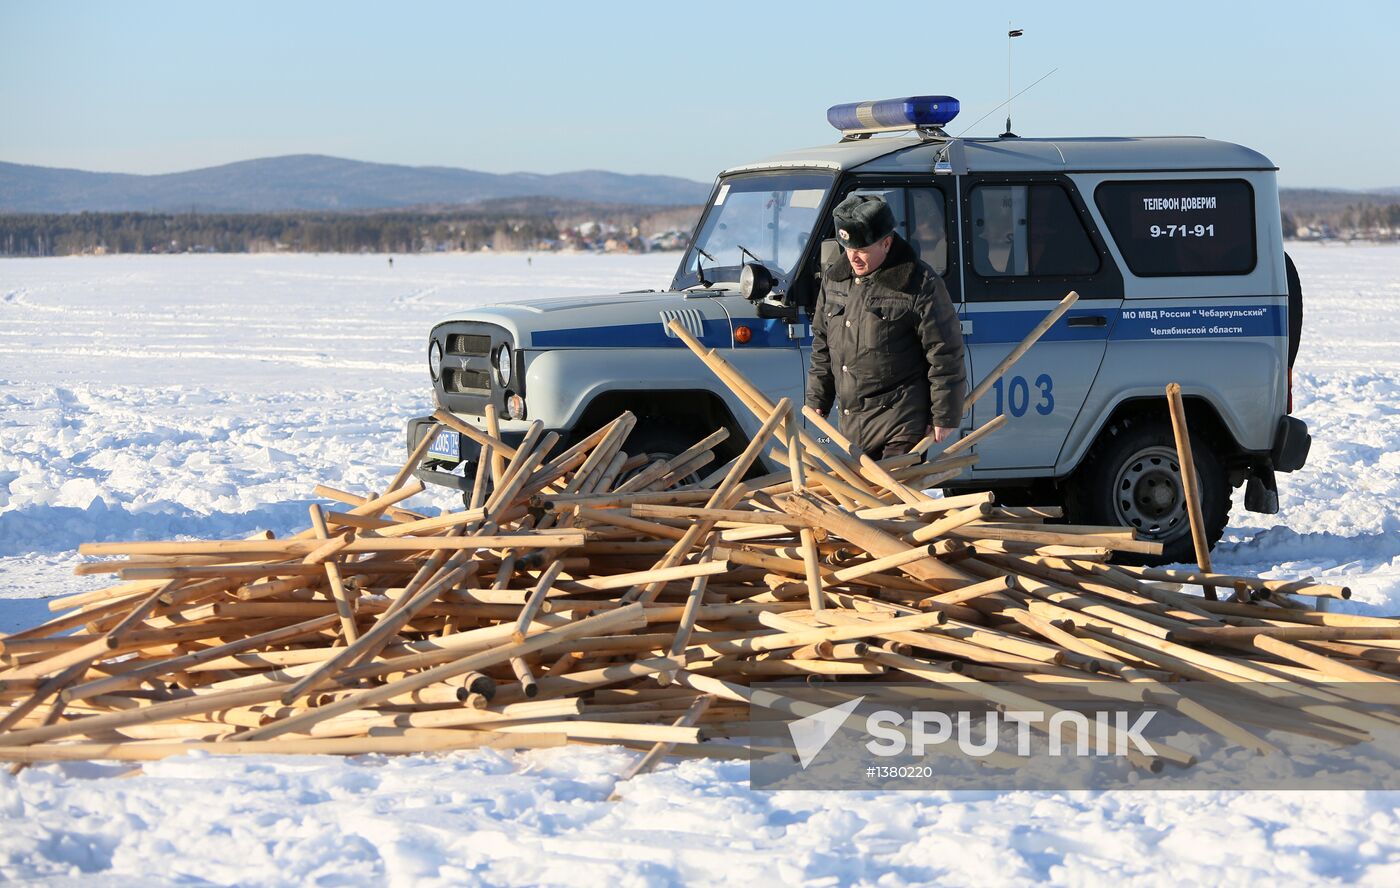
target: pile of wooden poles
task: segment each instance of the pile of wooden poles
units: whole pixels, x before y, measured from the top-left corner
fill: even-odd
[[[970,448],[994,423],[926,461],[922,453],[878,461],[860,453],[818,414],[768,399],[719,355],[674,327],[680,337],[762,422],[739,456],[715,466],[723,430],[666,459],[623,451],[636,418],[627,413],[567,449],[536,423],[517,447],[441,411],[435,418],[484,448],[465,508],[430,517],[405,507],[422,485],[411,478],[436,428],[381,493],[360,495],[319,486],[308,529],[286,538],[89,544],[80,574],[115,574],[120,584],[51,601],[54,620],[0,640],[0,760],[153,759],[200,749],[216,753],[404,753],[479,747],[541,747],[571,742],[624,744],[642,751],[630,774],[668,755],[741,755],[753,682],[924,681],[1021,708],[1046,683],[1081,682],[1126,700],[1149,694],[1235,744],[1270,751],[1264,731],[1284,727],[1346,743],[1400,719],[1352,711],[1357,683],[1400,683],[1400,619],[1346,615],[1313,608],[1300,597],[1347,597],[1340,586],[1112,564],[1113,553],[1155,553],[1158,547],[1121,529],[1054,524],[1059,509],[999,506],[988,492],[938,497],[927,492],[975,461]],[[1247,683],[1249,700],[1223,713],[1174,692],[1185,682]],[[1261,688],[1281,681],[1305,698],[1286,707]],[[1184,765],[1191,757],[1166,747],[1158,758]],[[1190,585],[1220,589],[1219,601],[1192,594]],[[786,470],[762,476],[761,455]]]

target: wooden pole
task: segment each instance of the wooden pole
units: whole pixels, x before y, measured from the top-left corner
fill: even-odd
[[[695,626],[703,607],[709,576],[703,573],[693,580],[683,613],[668,652],[671,657],[680,657],[688,646]],[[713,559],[716,551],[717,539],[712,535],[700,557],[702,563]],[[663,672],[658,674],[664,686],[667,682],[668,672]]]
[[[522,642],[539,612],[540,608],[562,569],[562,564],[556,560],[543,573],[521,609],[512,636],[514,642]]]
[[[771,414],[774,406],[762,393],[715,350],[706,347],[692,336],[678,321],[673,320],[666,326],[688,346],[759,419]],[[868,484],[848,462],[824,448],[814,437],[804,430],[801,434],[802,440],[807,449],[823,461],[845,481],[858,488],[865,488]]]
[[[641,604],[634,604],[531,636],[519,644],[509,644],[456,659],[372,689],[366,690],[337,702],[311,710],[304,714],[277,721],[231,740],[238,741],[265,739],[285,733],[302,730],[333,716],[359,709],[432,684],[443,679],[481,670],[539,650],[559,640],[631,624],[643,615]],[[0,735],[0,744],[6,739]]]
[[[982,379],[969,395],[965,402],[965,407],[968,411],[1006,372],[1012,366],[1075,304],[1079,297],[1076,291],[1070,291],[1053,310],[1046,315],[1015,348]]]
[[[1180,385],[1174,382],[1167,385],[1166,392],[1180,468],[1192,538],[1198,567],[1205,572],[1211,572],[1209,544],[1206,534],[1201,507],[1198,480],[1195,467]],[[1208,599],[1216,601],[1218,597],[1214,585],[1203,585],[1204,593]]]
[[[635,762],[619,779],[618,783],[624,783],[641,774],[648,772],[662,759],[669,755],[675,744],[666,742],[659,742],[649,751]],[[696,697],[689,710],[674,722],[674,727],[692,727],[697,723],[716,698],[712,695],[705,694]],[[615,787],[607,801],[618,801],[620,797]]]
[[[354,603],[345,587],[339,566],[334,560],[326,559],[323,565],[341,624],[342,636],[346,645],[353,644],[359,637],[355,614]],[[320,539],[329,539],[329,534],[323,513],[319,505],[313,503],[309,508],[313,528]]]
[[[951,443],[939,453],[939,457],[947,457],[969,448],[980,442],[985,437],[998,430],[1009,421],[1008,415],[1003,413],[988,421],[975,430]],[[933,436],[929,435],[916,444],[911,453],[925,453],[935,442]]]
[[[427,434],[420,439],[402,466],[385,489],[385,493],[391,493],[397,490],[409,477],[418,466],[441,428],[441,423],[435,422],[428,430]]]
[[[823,610],[826,606],[815,533],[810,523],[805,520],[799,530],[809,602],[814,611]],[[787,438],[789,467],[793,489],[798,492],[806,489],[800,421],[794,413],[789,415],[787,422]]]
[[[504,474],[507,456],[501,450],[491,444],[483,444],[481,463],[486,464],[493,487],[499,487]],[[486,431],[490,438],[497,441],[501,440],[498,412],[494,403],[488,403],[484,409],[484,415]]]
[[[473,748],[523,749],[561,746],[567,741],[564,733],[502,733],[487,731],[459,730],[446,737],[436,734],[431,740],[415,735],[332,738],[299,738],[237,743],[225,741],[205,742],[186,742],[57,744],[22,747],[0,747],[0,760],[19,762],[87,761],[94,760],[132,761],[150,761],[197,752],[219,755],[325,754],[338,755],[393,754],[418,753]]]

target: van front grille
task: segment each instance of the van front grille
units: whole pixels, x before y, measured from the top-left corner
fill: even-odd
[[[490,379],[487,371],[464,369],[447,369],[444,374],[443,382],[445,390],[451,393],[490,392]]]
[[[446,351],[448,355],[465,356],[483,356],[488,355],[491,349],[491,339],[490,335],[480,334],[453,333],[448,335]]]

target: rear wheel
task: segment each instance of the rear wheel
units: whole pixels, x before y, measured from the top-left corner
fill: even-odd
[[[1195,556],[1186,506],[1185,488],[1170,423],[1156,418],[1129,418],[1106,428],[1069,486],[1066,497],[1067,518],[1073,523],[1121,526],[1134,529],[1141,538],[1163,543],[1162,556],[1119,554],[1119,560],[1144,564],[1195,563]],[[1230,512],[1230,491],[1226,471],[1208,442],[1193,433],[1191,439],[1207,543],[1212,548],[1222,535]]]

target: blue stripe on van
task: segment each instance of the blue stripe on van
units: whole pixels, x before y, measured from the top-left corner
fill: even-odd
[[[1143,308],[1072,309],[1043,336],[1041,341],[1058,342],[1102,340],[1127,341],[1183,338],[1278,337],[1285,335],[1285,307],[1280,305],[1213,305],[1207,306],[1174,306]],[[964,318],[972,322],[972,331],[964,337],[968,344],[1020,343],[1044,317],[1047,311],[971,311]],[[1070,327],[1070,318],[1100,315],[1106,319],[1106,327]]]
[[[678,338],[670,336],[659,321],[654,320],[647,323],[561,329],[531,332],[531,346],[541,348],[684,348],[685,344]],[[732,342],[730,326],[725,320],[705,320],[702,341],[707,347],[728,348]]]
[[[1285,337],[1286,308],[1282,305],[1213,305],[1205,306],[1173,306],[1072,309],[1041,338],[1047,342],[1156,340],[1186,338]],[[669,336],[658,321],[643,323],[538,331],[531,333],[531,346],[538,348],[684,348],[682,341]],[[968,311],[963,317],[973,325],[965,340],[968,344],[1020,343],[1045,316],[1046,310]],[[746,348],[789,347],[799,344],[789,337],[785,322],[766,319],[750,319],[737,322],[749,326],[755,335]],[[703,342],[709,347],[730,348],[733,340],[730,324],[723,320],[705,320]],[[1106,319],[1105,327],[1070,327],[1070,318],[1099,315]],[[801,344],[810,346],[810,327]]]

